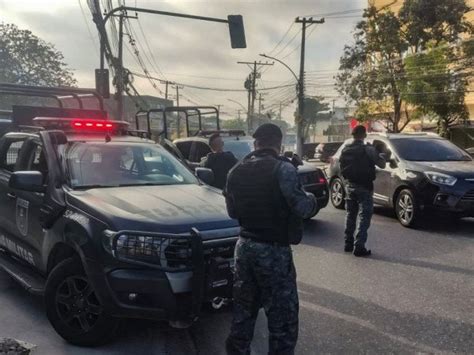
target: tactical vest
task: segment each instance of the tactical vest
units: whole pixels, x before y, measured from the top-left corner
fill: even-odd
[[[209,153],[207,156],[207,162],[206,166],[212,170],[215,178],[213,186],[222,189],[224,188],[226,183],[227,175],[230,170],[235,164],[237,160],[231,152],[224,152],[220,153]]]
[[[365,144],[357,143],[353,143],[348,145],[342,150],[340,158],[340,167],[342,176],[350,183],[373,189],[373,182],[376,177],[376,172],[375,165],[369,157],[366,150],[367,146]]]
[[[252,239],[270,242],[276,242],[284,244],[290,244],[288,232],[288,224],[290,213],[290,209],[280,190],[277,173],[279,166],[283,163],[274,156],[270,154],[261,154],[257,152],[244,158],[242,162],[232,169],[229,175],[227,185],[227,192],[232,195],[234,201],[235,211],[242,229],[241,235]]]

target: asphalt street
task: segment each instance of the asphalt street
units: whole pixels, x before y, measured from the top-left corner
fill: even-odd
[[[357,258],[343,252],[343,230],[344,212],[328,207],[312,220],[307,222],[304,241],[293,249],[298,273],[300,301],[300,333],[297,354],[336,353],[474,353],[474,219],[464,219],[453,223],[434,217],[423,230],[406,229],[399,225],[389,210],[377,209],[370,232],[368,246],[374,254],[369,258]],[[52,329],[44,314],[41,299],[27,294],[4,273],[0,271],[0,337],[12,337],[37,345],[34,354],[199,354],[224,354],[224,339],[228,334],[231,316],[228,310],[205,314],[193,327],[187,330],[170,329],[167,324],[139,321],[127,321],[122,327],[115,341],[108,345],[93,349],[78,348],[67,344]],[[266,317],[261,313],[258,319],[252,353],[264,355],[267,351]]]

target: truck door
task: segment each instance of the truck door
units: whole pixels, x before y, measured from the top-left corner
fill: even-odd
[[[27,245],[28,251],[32,253],[35,265],[41,262],[40,254],[44,236],[43,226],[40,221],[42,208],[45,200],[45,193],[16,190],[11,192],[16,195],[15,213],[16,229],[16,237],[24,241]],[[23,145],[16,167],[16,171],[38,171],[42,173],[44,186],[48,184],[48,169],[42,145],[38,137],[27,139]]]
[[[20,152],[23,145],[28,136],[28,135],[19,133],[17,134],[9,134],[3,137],[0,141],[0,227],[1,231],[12,236],[14,235],[17,228],[15,219],[16,199],[16,195],[9,189],[9,180],[11,175],[15,169]]]

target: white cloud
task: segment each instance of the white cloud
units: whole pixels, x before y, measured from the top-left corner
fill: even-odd
[[[139,14],[139,20],[157,63],[169,80],[203,86],[243,89],[243,83],[249,72],[247,66],[235,64],[239,61],[250,61],[262,59],[258,54],[271,51],[297,16],[306,16],[315,14],[362,8],[367,5],[364,0],[261,1],[220,1],[178,0],[168,1],[146,0],[126,0],[127,6],[147,7],[161,10],[224,18],[229,14],[243,14],[248,48],[236,50],[230,48],[227,26],[217,23],[208,23],[185,19],[145,14]],[[94,70],[98,65],[97,32],[85,0],[80,0],[85,16],[81,12],[78,0],[0,0],[0,21],[16,23],[20,27],[29,29],[42,38],[54,44],[65,56],[66,62],[74,69],[80,85],[86,87],[94,87]],[[317,26],[307,40],[306,57],[306,68],[308,72],[308,94],[325,94],[332,97],[335,93],[330,85],[333,72],[320,70],[334,70],[337,66],[344,44],[351,42],[351,31],[357,18],[327,19],[325,24]],[[184,96],[205,104],[223,104],[222,110],[235,115],[238,106],[227,99],[237,100],[246,106],[247,96],[245,92],[234,93],[207,91],[186,88],[182,90]],[[278,53],[294,35],[295,40],[277,56],[298,72],[299,67],[299,49],[294,50],[300,43],[299,25],[295,23],[284,42],[272,53]],[[293,80],[291,74],[280,64],[276,63],[272,68],[263,70],[261,86],[273,86]],[[146,56],[153,62],[141,33],[137,20],[129,19],[149,71],[155,76],[161,76],[148,61]],[[278,101],[290,98],[294,90],[286,88],[270,92],[265,96],[266,104],[278,108]],[[142,93],[158,95],[146,79],[136,78],[134,82]],[[134,71],[141,71],[134,58],[125,50],[125,66]],[[294,104],[284,110],[285,119],[293,121]],[[119,4],[113,0],[114,6]],[[181,102],[186,103],[184,97]]]

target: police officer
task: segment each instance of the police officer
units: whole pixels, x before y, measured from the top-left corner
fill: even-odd
[[[364,140],[367,136],[366,127],[359,125],[354,128],[352,132],[354,140],[342,150],[340,158],[340,166],[342,175],[345,181],[346,191],[346,212],[345,245],[344,252],[353,252],[355,256],[361,257],[371,255],[371,250],[366,249],[365,245],[367,240],[367,232],[370,225],[373,212],[373,182],[375,179],[376,165],[384,170],[386,163],[386,155],[369,144],[365,144]],[[360,218],[358,230],[354,240],[354,234],[356,230],[357,220],[358,214]]]
[[[209,144],[211,148],[212,152],[207,155],[201,162],[201,166],[212,170],[214,174],[214,181],[213,186],[222,190],[225,186],[228,173],[230,170],[238,161],[232,152],[224,152],[224,143],[221,137],[218,133],[215,133],[210,136],[209,140]]]
[[[273,124],[267,123],[259,127],[253,136],[255,149],[230,171],[225,191],[227,209],[230,216],[239,220],[241,227],[241,235],[237,243],[235,253],[234,298],[234,315],[230,334],[226,342],[227,354],[249,354],[256,319],[260,308],[264,308],[268,320],[269,354],[293,354],[298,335],[298,312],[299,308],[295,270],[290,245],[299,243],[302,236],[302,220],[314,216],[317,211],[317,204],[314,196],[305,192],[298,181],[296,169],[287,159],[279,157],[282,140],[282,133],[279,127]]]

